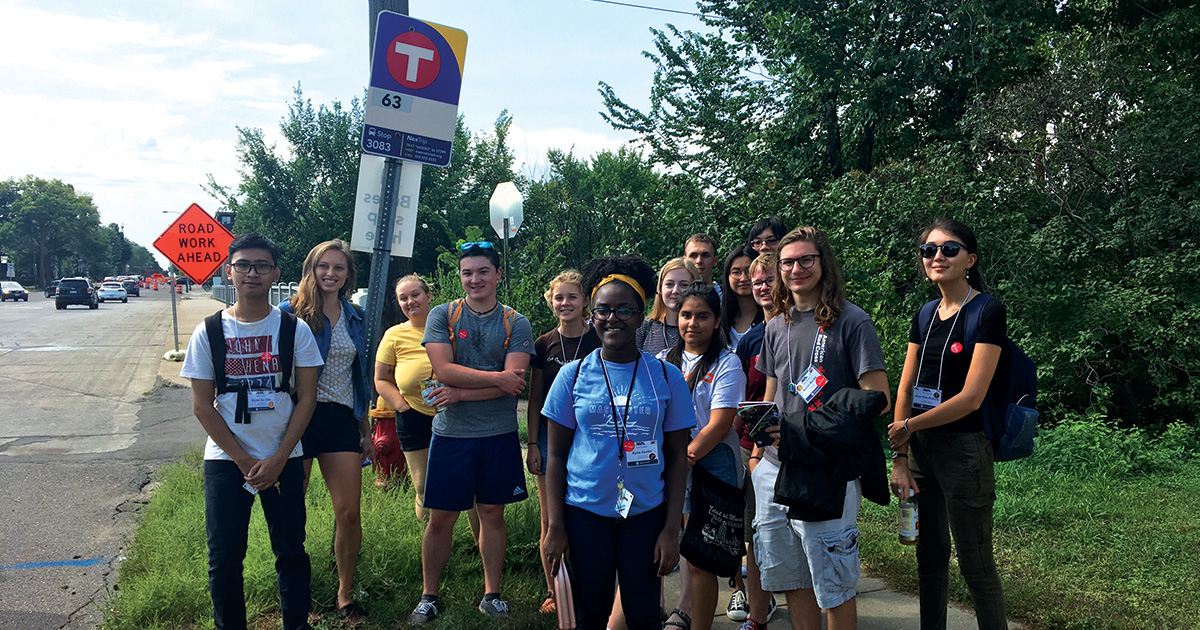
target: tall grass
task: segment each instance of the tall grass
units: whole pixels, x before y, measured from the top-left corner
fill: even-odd
[[[119,592],[106,606],[102,629],[109,630],[212,628],[211,607],[208,592],[201,463],[198,451],[191,451],[180,460],[160,469],[161,485],[157,488],[130,545],[126,560],[120,565]],[[464,517],[455,530],[454,550],[442,579],[440,628],[553,628],[556,620],[537,612],[545,586],[537,556],[539,521],[535,484],[529,478],[530,499],[506,509],[508,546],[502,590],[512,607],[511,618],[498,624],[475,609],[483,594],[482,564]],[[394,628],[403,624],[422,592],[420,549],[423,528],[413,513],[414,497],[411,489],[377,490],[373,475],[368,468],[364,473],[362,512],[364,539],[356,578],[357,600],[368,610],[368,621],[359,628]],[[315,466],[307,499],[307,549],[312,561],[314,601],[323,618],[316,628],[343,628],[334,610],[337,582],[332,555],[333,516],[327,490]],[[245,587],[248,615],[252,621],[278,627],[278,598],[274,562],[261,509],[256,502],[252,514],[245,570]]]
[[[1200,628],[1200,513],[1200,464],[1196,430],[1179,423],[1169,427],[1157,437],[1140,430],[1120,429],[1096,418],[1080,417],[1040,433],[1034,456],[1022,461],[997,464],[997,500],[995,506],[995,551],[1008,602],[1010,616],[1040,628],[1071,630],[1127,630],[1149,628]],[[913,591],[917,590],[915,549],[897,544],[895,508],[865,504],[860,526],[865,533],[862,550],[863,564],[895,585]],[[951,567],[951,598],[969,605],[970,596],[955,564]]]

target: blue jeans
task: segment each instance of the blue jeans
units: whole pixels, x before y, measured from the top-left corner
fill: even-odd
[[[209,586],[213,604],[214,625],[219,630],[246,630],[246,612],[243,589],[243,564],[246,552],[250,514],[254,496],[245,490],[243,474],[234,462],[225,460],[205,460],[204,465],[205,518],[209,556]],[[300,458],[291,458],[278,477],[278,489],[271,487],[259,493],[276,563],[284,630],[311,630],[307,620],[311,605],[309,558],[304,548],[306,515],[304,501],[304,472]]]

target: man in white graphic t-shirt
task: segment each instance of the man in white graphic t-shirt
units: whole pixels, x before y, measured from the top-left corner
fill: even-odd
[[[307,617],[311,607],[309,558],[304,548],[305,519],[304,478],[299,441],[315,409],[318,368],[323,362],[311,330],[303,321],[272,306],[268,298],[271,284],[279,279],[279,248],[267,238],[253,233],[237,236],[229,247],[228,278],[237,289],[237,302],[198,325],[191,338],[181,375],[192,380],[193,411],[209,436],[205,448],[204,482],[206,527],[209,556],[209,580],[215,626],[220,630],[245,630],[246,618],[242,576],[251,506],[256,495],[261,501],[275,555],[284,630],[310,630]]]

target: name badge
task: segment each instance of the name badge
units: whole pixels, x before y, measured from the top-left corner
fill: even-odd
[[[272,390],[251,390],[248,392],[247,409],[252,412],[259,411],[270,411],[276,409],[276,392]]]
[[[632,468],[659,465],[662,461],[659,452],[659,446],[657,440],[647,440],[649,441],[633,442],[633,449],[627,452],[626,458],[628,467]]]
[[[827,382],[827,378],[814,366],[810,365],[801,378],[798,384],[798,393],[806,403],[812,402]]]
[[[914,387],[912,391],[912,407],[917,409],[928,410],[937,407],[942,401],[942,394],[940,389],[918,387]]]
[[[623,484],[618,485],[618,500],[615,508],[622,518],[627,518],[632,506],[634,495],[628,490],[624,488]]]

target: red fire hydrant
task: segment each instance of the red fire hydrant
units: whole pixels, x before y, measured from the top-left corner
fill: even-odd
[[[406,461],[400,446],[396,427],[395,412],[384,403],[370,411],[373,431],[373,440],[376,456],[373,465],[377,476],[375,486],[386,487],[402,484],[406,471]]]

